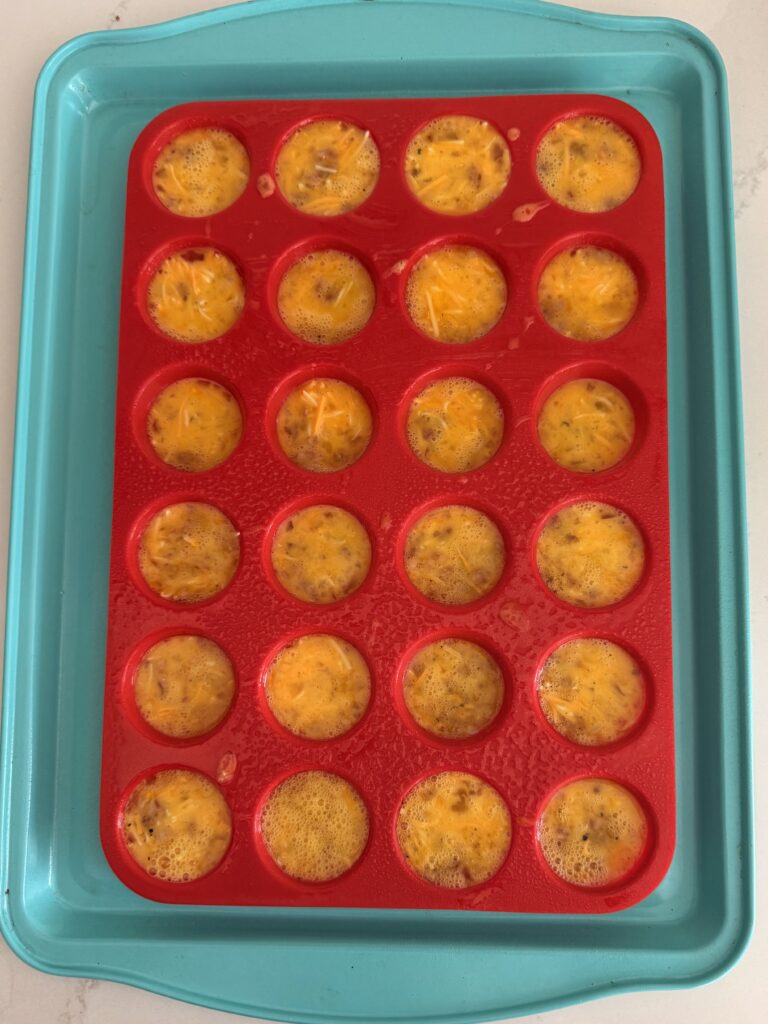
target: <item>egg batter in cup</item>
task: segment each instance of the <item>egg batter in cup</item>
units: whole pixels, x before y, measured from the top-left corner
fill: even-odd
[[[562,508],[547,520],[538,537],[536,547],[536,562],[541,578],[552,593],[565,602],[582,607],[601,608],[618,603],[632,592],[641,578],[645,562],[645,550],[642,536],[631,518],[623,511],[604,503],[584,500]]]
[[[218,645],[206,638],[196,635],[176,635],[159,641],[144,654],[135,671],[133,681],[134,697],[138,711],[146,723],[165,736],[176,739],[190,739],[205,735],[218,725],[229,711],[235,692],[235,676],[231,662]]]
[[[368,706],[371,690],[370,674],[366,662],[354,646],[341,638],[326,634],[313,634],[300,637],[282,648],[270,665],[265,678],[265,694],[270,711],[284,728],[299,737],[318,741],[333,739],[346,733],[360,721]]]
[[[430,338],[448,344],[467,344],[487,334],[499,321],[505,309],[507,300],[507,288],[504,276],[497,264],[482,250],[467,245],[450,245],[427,253],[419,259],[413,268],[408,279],[405,298],[408,313],[415,326]]]
[[[406,670],[403,681],[403,694],[406,707],[416,724],[429,733],[441,739],[452,740],[471,738],[481,732],[493,722],[501,709],[504,693],[504,679],[498,664],[482,647],[470,641],[454,638],[443,638],[425,645],[412,658]]]
[[[511,845],[511,818],[504,800],[492,786],[475,776],[465,772],[450,771],[434,775],[417,784],[406,796],[398,812],[396,826],[397,841],[403,856],[411,869],[420,877],[437,886],[453,889],[462,889],[488,881],[502,866]]]
[[[245,148],[235,136],[223,129],[206,127],[191,129],[180,134],[163,147],[154,163],[152,175],[153,189],[160,202],[172,212],[185,217],[205,217],[213,215],[231,206],[243,192],[250,177],[250,162]]]
[[[540,817],[537,830],[540,849],[551,870],[561,878],[574,885],[593,888],[615,885],[627,878],[638,865],[646,849],[649,831],[646,815],[637,799],[627,789],[615,782],[601,778],[578,779],[563,786],[549,799]]]
[[[147,416],[147,435],[156,455],[169,466],[188,472],[201,472],[212,469],[224,462],[236,450],[242,435],[243,421],[239,403],[227,389],[213,381],[202,378],[184,378],[171,383],[162,390],[153,401]]]
[[[284,275],[278,288],[277,298],[279,314],[285,325],[295,336],[309,343],[320,345],[336,345],[348,340],[360,332],[370,320],[375,304],[375,289],[368,271],[354,256],[339,250],[328,249],[308,253],[292,264]]]
[[[126,849],[135,862],[151,876],[170,882],[187,882],[203,877],[219,865],[229,847],[232,831],[231,816],[227,803],[218,788],[206,777],[192,770],[169,769],[158,772],[137,785],[129,796],[122,817],[122,834]]]
[[[622,330],[634,316],[638,302],[638,287],[635,275],[627,262],[613,250],[589,245],[564,250],[556,255],[545,267],[538,284],[538,302],[543,317],[552,328],[566,337],[585,342],[601,341],[610,338]]]
[[[358,862],[366,847],[369,831],[368,811],[358,791],[346,780],[332,773],[312,770],[299,773],[278,784],[269,796],[262,811],[259,824],[262,841],[270,857],[284,873],[299,881],[314,883],[328,882],[343,875]]]
[[[412,451],[425,464],[443,473],[465,473],[484,466],[494,456],[501,444],[504,427],[504,414],[498,401],[491,391],[474,380],[462,377],[449,377],[432,382],[412,400],[407,416],[407,435]]]
[[[304,508],[287,517],[279,526],[274,536],[271,552],[271,562],[278,582],[290,594],[302,601],[314,604],[328,604],[349,596],[359,589],[369,572],[372,555],[371,543],[367,531],[357,518],[342,508],[331,505],[317,505]]]
[[[405,176],[409,188],[416,199],[432,211],[455,216],[468,215],[484,209],[504,191],[510,176],[511,160],[507,144],[499,132],[487,122],[470,116],[456,115],[437,118],[418,131],[408,145],[405,160]]]
[[[591,378],[582,378],[566,382],[555,390],[544,403],[539,414],[537,427],[539,440],[549,456],[562,467],[576,473],[593,473],[605,471],[615,466],[627,455],[635,437],[635,417],[631,404],[620,390],[607,382]]]
[[[413,586],[428,599],[444,605],[464,605],[485,596],[496,586],[503,572],[506,558],[504,542],[500,532],[490,518],[472,507],[460,505],[448,505],[426,512],[410,529],[405,542],[405,570]]]
[[[536,156],[536,171],[540,184],[550,197],[560,205],[579,212],[592,213],[606,212],[624,203],[634,192],[640,179],[641,163],[639,152],[631,136],[608,118],[587,115],[562,120],[548,130],[539,144]]]
[[[310,122],[300,127],[283,143],[276,162],[275,177],[278,189],[289,204],[304,213],[319,217],[338,216],[356,209],[369,197],[379,178],[380,160],[378,149],[369,131],[340,120],[320,120]]]
[[[235,325],[243,310],[245,301],[245,291],[242,279],[235,265],[218,250],[208,247],[194,247],[175,253],[165,258],[150,280],[147,295],[147,308],[151,318],[159,330],[175,340],[190,343],[200,343],[219,338]]]
[[[138,556],[140,572],[150,589],[166,600],[193,603],[209,599],[223,590],[234,577],[240,558],[240,536],[228,518],[214,506],[199,502],[179,502],[165,507],[152,517],[141,534]]]
[[[281,406],[276,423],[278,443],[288,459],[299,467],[318,473],[336,472],[347,468],[359,459],[367,448],[372,435],[373,423],[370,409],[359,391],[343,381],[330,378],[314,378],[304,382],[291,391]]]
[[[560,735],[582,746],[600,746],[616,742],[630,733],[641,718],[645,705],[645,685],[641,671],[634,659],[619,645],[601,638],[585,637],[564,642],[547,658],[537,677],[537,695],[540,706],[548,722]]]

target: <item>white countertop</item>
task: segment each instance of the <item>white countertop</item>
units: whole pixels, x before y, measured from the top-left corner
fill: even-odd
[[[708,987],[684,991],[625,995],[526,1019],[558,1024],[646,1024],[654,1020],[684,1024],[717,1024],[731,1020],[752,1024],[764,1018],[768,1001],[768,825],[768,744],[765,739],[768,707],[768,535],[762,531],[768,517],[768,425],[764,410],[768,373],[768,292],[764,278],[768,257],[768,66],[768,4],[762,0],[584,0],[579,6],[615,13],[672,16],[692,23],[709,35],[725,58],[730,84],[747,457],[755,698],[754,702],[759,920],[750,949],[730,974]],[[0,90],[5,97],[0,158],[0,236],[5,240],[0,259],[0,308],[7,310],[0,343],[0,537],[7,537],[22,251],[23,246],[28,142],[34,81],[44,60],[61,42],[84,31],[138,26],[227,4],[216,0],[4,0]],[[35,971],[18,960],[0,940],[0,1024],[225,1024],[237,1018],[108,982],[51,977]],[[5,542],[1,541],[0,577],[4,602]]]

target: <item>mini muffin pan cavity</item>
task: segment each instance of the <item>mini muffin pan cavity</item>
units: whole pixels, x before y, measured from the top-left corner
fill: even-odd
[[[114,502],[101,801],[101,838],[111,867],[126,884],[149,899],[186,904],[462,909],[535,913],[605,913],[633,905],[660,884],[674,851],[675,794],[671,662],[662,153],[650,125],[631,106],[599,96],[549,96],[456,99],[221,102],[195,104],[161,113],[138,137],[129,164],[118,376]]]

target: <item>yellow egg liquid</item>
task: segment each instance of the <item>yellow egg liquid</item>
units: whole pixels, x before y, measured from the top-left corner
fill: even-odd
[[[290,516],[279,525],[274,538],[271,555],[272,565],[279,582],[286,591],[300,600],[315,604],[327,604],[351,595],[362,585],[369,571],[371,560],[371,544],[366,530],[355,517],[343,509],[328,505],[317,505],[302,509]]]
[[[405,547],[405,566],[407,574],[414,587],[431,600],[445,605],[462,605],[481,598],[491,591],[501,577],[505,562],[505,551],[503,539],[495,524],[484,514],[471,507],[451,505],[435,509],[422,516],[409,531]]]
[[[238,402],[227,389],[212,381],[200,378],[184,378],[169,385],[161,391],[152,404],[147,419],[147,434],[153,449],[161,460],[174,468],[189,472],[202,472],[216,467],[228,458],[238,446],[242,433],[242,416]]]
[[[634,315],[638,301],[638,286],[634,273],[624,259],[611,250],[589,245],[565,250],[554,257],[545,268],[538,283],[538,302],[542,315],[549,325],[559,333],[574,340],[590,342],[604,340],[615,335],[627,325]]]
[[[289,204],[307,214],[322,217],[337,216],[354,210],[368,198],[378,181],[380,164],[378,149],[369,132],[342,121],[322,120],[308,123],[293,133],[282,146],[276,162],[275,176],[277,187]]]
[[[498,322],[506,308],[507,288],[504,276],[495,262],[483,251],[472,247],[456,245],[442,248],[426,254],[416,263],[408,279],[405,298],[409,315],[417,328],[432,339],[449,344],[466,344],[486,335]]]
[[[172,769],[160,772],[138,784],[128,799],[123,816],[122,831],[126,849],[139,866],[150,875],[171,882],[186,882],[205,876],[221,862],[229,846],[232,830],[229,808],[219,790],[206,778],[191,770]]]
[[[245,300],[243,281],[233,263],[219,251],[211,248],[194,248],[173,254],[164,260],[150,281],[147,296],[147,307],[152,320],[163,333],[176,340],[191,343],[201,343],[220,337],[234,325],[241,315]]]
[[[289,644],[280,651],[270,666],[265,681],[265,691],[269,708],[280,724],[295,735],[311,740],[327,740],[345,734],[360,721],[369,703],[371,687],[368,667],[356,648],[341,638],[324,634],[303,636]]]
[[[449,116],[436,119],[417,132],[408,145],[405,161],[406,180],[411,191],[418,201],[435,212],[451,215],[468,215],[484,209],[502,193],[509,179],[511,166],[509,149],[503,137],[487,122],[468,116]]]
[[[508,852],[511,841],[511,819],[506,804],[495,789],[475,776],[462,772],[444,772],[428,778],[414,787],[406,797],[398,812],[397,825],[397,839],[404,857],[413,871],[428,882],[445,888],[460,889],[486,882],[499,870]]]
[[[134,676],[134,696],[140,715],[155,730],[168,737],[186,739],[204,735],[220,723],[227,713],[234,697],[235,679],[232,664],[218,645],[203,637],[192,635],[178,635],[160,641],[150,648],[140,661]]]
[[[418,651],[410,663],[404,676],[403,689],[405,704],[414,721],[424,730],[442,739],[464,739],[475,735],[487,727],[496,717],[502,705],[504,690],[503,676],[496,662],[484,649],[470,641],[448,638],[430,643]]]
[[[153,516],[142,533],[139,548],[139,568],[148,586],[163,598],[177,602],[198,602],[216,595],[228,585],[236,571],[240,556],[239,535],[227,517],[215,507],[204,503],[183,502],[167,506]]]
[[[580,502],[563,508],[547,521],[538,538],[536,556],[539,573],[551,592],[567,603],[582,607],[605,607],[621,601],[634,589],[642,575],[645,557],[643,540],[633,521],[623,512],[609,505],[597,502]]]
[[[277,419],[277,437],[281,448],[289,460],[301,468],[320,473],[343,470],[358,460],[367,448],[371,438],[373,424],[369,407],[356,389],[342,381],[325,378],[315,378],[302,383],[288,395],[280,409]]]
[[[538,421],[538,434],[540,442],[551,458],[563,468],[580,473],[591,473],[604,471],[613,467],[625,457],[633,442],[635,430],[635,420],[632,407],[621,391],[604,381],[593,379],[577,379],[566,383],[551,394],[542,407]]]
[[[558,122],[545,134],[537,150],[536,167],[539,182],[548,195],[561,205],[580,212],[595,213],[608,211],[624,203],[634,192],[640,179],[641,165],[639,153],[634,141],[623,129],[608,119],[592,116],[582,116]]]
[[[174,213],[187,217],[208,217],[230,207],[242,194],[249,180],[250,166],[248,155],[242,144],[230,132],[213,128],[200,128],[183,132],[164,147],[154,163],[152,178],[154,191],[161,203]]]
[[[429,385],[413,399],[408,413],[407,428],[408,440],[415,455],[428,466],[443,473],[463,473],[482,467],[495,455],[501,443],[504,426],[503,412],[495,396],[484,386],[468,378],[452,377],[436,381]]]
[[[285,325],[294,335],[312,344],[333,345],[343,342],[357,334],[364,328],[372,314],[375,302],[375,289],[369,274],[359,261],[347,253],[335,250],[321,250],[307,254],[291,266],[281,280],[278,291],[278,306],[280,315]]]
[[[362,857],[369,835],[369,818],[364,802],[353,786],[337,775],[320,771],[307,771],[292,776],[277,786],[266,802],[260,821],[261,834],[267,852],[282,871],[297,880],[316,883],[333,880],[348,871]]]
[[[554,729],[564,737],[583,746],[598,746],[613,743],[628,734],[638,722],[645,705],[645,686],[639,667],[631,656],[617,644],[598,638],[580,638],[563,643],[548,657],[541,670],[537,682],[538,700],[545,716]]]
[[[538,827],[538,840],[545,859],[553,871],[567,882],[582,887],[602,887],[620,882],[636,867],[646,847],[648,828],[646,817],[639,803],[632,794],[619,784],[603,779],[581,779],[567,784],[555,793],[544,809]]]

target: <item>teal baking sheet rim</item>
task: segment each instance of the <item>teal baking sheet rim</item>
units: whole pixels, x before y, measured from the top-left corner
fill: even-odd
[[[672,20],[598,15],[529,0],[260,0],[155,26],[79,37],[57,50],[40,73],[34,111],[17,413],[4,685],[0,859],[1,926],[8,943],[26,962],[48,972],[116,980],[219,1009],[288,1021],[482,1021],[538,1011],[615,992],[710,982],[735,962],[750,938],[753,899],[746,540],[732,201],[725,73],[717,51],[696,29]],[[161,110],[189,100],[268,97],[512,94],[531,92],[596,92],[633,103],[651,122],[661,141],[665,168],[669,349],[670,484],[679,842],[669,874],[651,897],[627,911],[599,917],[430,912],[157,906],[130,892],[110,873],[98,839],[101,716],[112,477],[114,390],[126,162],[137,132]]]

